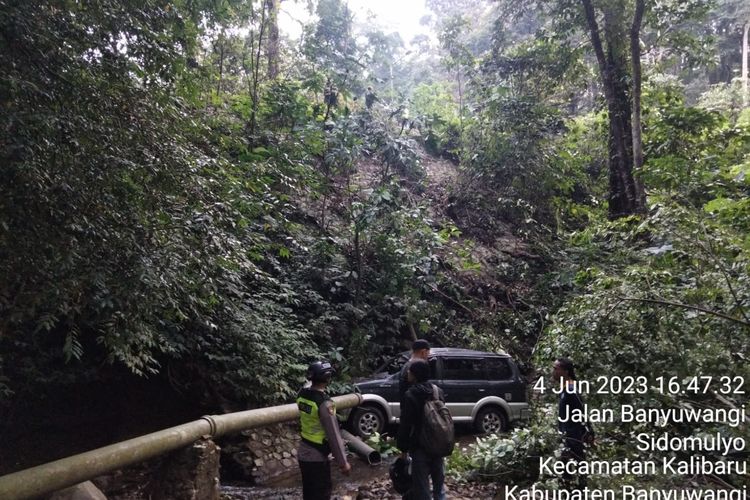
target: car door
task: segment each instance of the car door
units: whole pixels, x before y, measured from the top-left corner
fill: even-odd
[[[485,394],[499,397],[510,403],[521,402],[525,400],[524,388],[523,384],[519,384],[514,375],[514,371],[508,358],[496,357],[489,357],[484,359],[484,364],[486,375],[486,380],[484,384],[487,390]]]
[[[459,357],[443,356],[442,361],[442,379],[440,383],[445,395],[446,403],[454,419],[458,421],[470,419],[476,402],[487,395],[487,384],[482,357]]]

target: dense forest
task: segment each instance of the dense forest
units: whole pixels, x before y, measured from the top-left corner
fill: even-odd
[[[200,415],[289,402],[301,384],[308,362],[325,357],[335,363],[340,391],[421,336],[438,345],[508,352],[521,364],[531,386],[559,355],[576,360],[580,379],[625,375],[683,382],[697,376],[744,381],[744,392],[674,391],[589,395],[591,405],[744,409],[750,387],[750,99],[747,80],[750,3],[744,0],[426,0],[425,34],[409,40],[351,9],[344,0],[313,0],[294,5],[308,14],[294,37],[280,27],[281,11],[294,0],[102,0],[97,2],[0,0],[0,437],[1,473]],[[529,477],[528,458],[556,452],[555,398],[535,397],[531,423],[508,434],[486,437],[449,458],[450,475],[556,488],[556,477]],[[639,455],[634,435],[647,432],[750,438],[747,424],[600,424],[597,458]],[[629,484],[683,487],[742,487],[750,484],[745,474],[641,477],[625,475],[591,477],[593,486]],[[85,428],[86,441],[49,443],[50,432],[75,436]],[[709,460],[727,460],[718,451],[704,453]]]

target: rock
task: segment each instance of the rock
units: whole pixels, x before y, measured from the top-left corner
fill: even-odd
[[[90,480],[56,492],[51,497],[50,495],[49,500],[107,500],[107,498]]]
[[[166,456],[160,471],[149,493],[151,498],[167,498],[177,500],[219,500],[219,460],[220,448],[210,440],[201,440],[188,447]]]
[[[241,435],[223,437],[224,449],[221,460],[222,472],[222,480],[249,482],[255,485],[261,485],[276,477],[296,468],[297,447],[300,439],[297,425],[278,424],[243,432]]]

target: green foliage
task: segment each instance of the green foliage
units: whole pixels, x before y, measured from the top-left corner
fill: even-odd
[[[461,67],[467,67],[472,65],[474,60],[473,55],[462,39],[461,35],[465,32],[470,23],[468,19],[461,15],[454,15],[446,20],[439,35],[439,39],[442,47],[447,53],[444,62],[448,70],[456,70],[461,71]]]
[[[251,113],[249,98],[238,95],[208,113],[191,108],[177,97],[188,84],[201,93],[201,78],[191,78],[186,58],[199,33],[189,21],[202,13],[154,4],[137,8],[117,3],[106,3],[64,10],[52,5],[16,5],[1,11],[4,50],[0,51],[0,65],[8,70],[0,78],[3,128],[12,132],[2,146],[6,171],[0,184],[2,223],[0,231],[3,282],[0,286],[1,344],[18,362],[3,368],[2,391],[33,391],[35,385],[77,380],[108,365],[123,366],[136,375],[147,375],[169,367],[174,385],[196,387],[196,396],[214,404],[222,399],[273,402],[296,391],[305,363],[330,341],[324,331],[337,317],[330,313],[316,319],[298,315],[298,309],[319,307],[324,300],[305,284],[291,284],[284,267],[306,251],[294,240],[290,197],[304,181],[314,178],[307,153],[294,144],[320,144],[322,135],[303,127],[285,146],[251,144],[244,130]],[[296,93],[297,84],[280,81],[269,87],[263,118],[271,125],[290,130],[309,117],[307,101]]]
[[[395,438],[386,435],[375,432],[367,438],[364,442],[375,450],[379,452],[381,456],[385,458],[391,455],[399,454],[400,452],[396,446],[395,442]]]
[[[740,79],[736,79],[729,83],[720,83],[712,86],[699,97],[698,106],[704,110],[719,112],[730,118],[731,122],[736,122],[743,109],[742,102],[742,89]]]
[[[477,183],[489,184],[497,195],[495,200],[502,203],[496,205],[503,220],[528,220],[525,208],[530,207],[535,217],[537,210],[547,211],[544,206],[551,193],[539,188],[554,187],[547,165],[548,159],[554,155],[554,137],[561,129],[561,122],[555,111],[542,105],[528,97],[516,97],[508,94],[502,89],[486,87],[481,90],[483,106],[477,114],[478,119],[467,125],[463,147],[464,155],[463,159]]]
[[[437,156],[444,156],[456,160],[458,159],[460,132],[457,108],[446,84],[437,83],[429,84],[421,83],[413,91],[412,99],[415,112],[420,118],[420,131],[427,151]]]
[[[566,122],[566,132],[564,138],[559,142],[556,155],[551,161],[553,166],[549,181],[556,185],[553,203],[556,212],[555,216],[558,229],[579,227],[587,224],[601,216],[598,210],[605,205],[608,190],[606,156],[607,126],[605,113],[598,112],[577,117]]]
[[[69,360],[80,357],[79,343],[83,335],[103,346],[109,359],[118,359],[138,374],[155,370],[154,354],[178,349],[159,326],[165,320],[183,323],[189,314],[198,319],[211,307],[196,285],[206,279],[200,256],[188,248],[201,234],[206,218],[211,218],[210,198],[201,171],[213,162],[190,143],[200,130],[189,114],[168,92],[179,58],[171,32],[179,16],[157,7],[124,10],[117,4],[104,4],[90,8],[59,11],[51,4],[31,10],[22,5],[4,10],[2,21],[8,50],[2,51],[2,68],[14,68],[2,76],[3,127],[14,132],[2,148],[7,167],[1,187],[3,228],[0,243],[4,280],[0,294],[4,321],[3,330],[28,331],[58,339]],[[122,32],[138,34],[125,51],[114,42]],[[67,335],[76,327],[82,335]]]
[[[266,404],[288,399],[296,393],[307,369],[306,361],[311,361],[320,357],[320,353],[310,344],[311,332],[298,322],[293,313],[294,302],[299,300],[287,286],[276,290],[276,294],[287,294],[290,304],[281,304],[275,299],[273,287],[266,291],[257,290],[252,305],[237,303],[229,324],[217,325],[216,329],[208,329],[188,343],[190,364],[205,366],[206,372],[201,383],[214,385],[213,390],[226,395],[231,400],[250,400]],[[269,285],[258,283],[264,288]]]
[[[406,61],[400,37],[373,31],[356,38],[350,10],[339,0],[317,2],[318,20],[307,26],[301,47],[287,47],[286,77],[266,81],[259,4],[245,1],[68,4],[63,2],[3,3],[0,12],[0,127],[7,133],[0,145],[4,168],[0,189],[0,399],[4,408],[40,389],[107,379],[102,372],[145,376],[159,372],[203,404],[267,404],[292,397],[310,360],[324,356],[337,366],[336,390],[348,391],[347,379],[367,372],[411,335],[425,335],[442,344],[535,355],[538,367],[563,353],[580,361],[583,376],[622,373],[684,377],[699,374],[750,376],[747,370],[750,230],[748,112],[740,110],[736,86],[716,86],[691,107],[676,81],[650,71],[644,97],[645,183],[655,208],[646,218],[606,222],[607,120],[589,85],[592,74],[569,31],[551,32],[546,18],[497,22],[496,38],[466,32],[466,26],[484,20],[453,17],[441,25],[446,74],[428,57]],[[449,459],[454,474],[527,481],[536,456],[553,453],[558,444],[549,406],[543,406],[528,429],[482,439]],[[418,128],[429,151],[462,162],[459,180],[445,192],[425,184],[424,162],[412,128]],[[392,98],[365,111],[353,97],[361,93],[363,69]],[[605,428],[605,456],[631,452],[633,427]],[[726,405],[705,395],[641,398],[639,405]],[[555,2],[563,24],[580,22],[580,4]],[[681,3],[667,1],[649,20],[663,26]],[[428,76],[410,92],[394,84]],[[393,445],[379,435],[375,445],[390,454]],[[453,14],[453,4],[432,2]],[[692,1],[684,14],[703,5]]]
[[[460,478],[496,481],[516,485],[527,485],[536,480],[539,472],[539,458],[551,455],[557,450],[560,440],[557,430],[556,408],[550,405],[540,408],[533,420],[533,425],[527,428],[515,429],[509,434],[493,434],[477,438],[475,443],[471,444],[466,448],[456,449],[447,462],[448,474]]]
[[[685,105],[680,87],[673,82],[660,83],[657,79],[656,84],[650,87],[644,97],[648,105],[645,114],[644,149],[646,160],[643,177],[647,185],[663,190],[671,197],[677,196],[681,203],[699,206],[710,201],[714,197],[732,197],[744,194],[742,166],[750,154],[750,128],[730,125],[732,109],[725,109],[723,114],[719,111],[707,110],[701,107],[689,107]]]
[[[310,119],[312,108],[310,103],[300,91],[301,87],[299,82],[291,80],[273,80],[264,93],[260,111],[262,122],[274,130],[284,129],[293,130],[302,125]]]
[[[697,375],[715,377],[732,376],[748,377],[748,335],[742,333],[750,329],[747,313],[750,302],[750,282],[748,278],[748,249],[744,234],[732,229],[701,211],[672,204],[659,206],[643,221],[630,220],[595,225],[585,230],[586,236],[576,234],[569,251],[579,272],[576,278],[577,294],[558,310],[537,349],[538,366],[550,366],[555,357],[564,355],[576,360],[578,378],[592,380],[599,376],[645,376],[653,385],[658,376],[683,381]],[[655,389],[643,394],[590,394],[588,403],[593,407],[631,404],[638,408],[675,407],[722,407],[747,404],[747,395],[735,394],[719,397],[712,393],[661,394]],[[743,431],[724,424],[700,423],[690,426],[672,423],[666,425],[614,423],[601,425],[598,433],[612,440],[620,457],[633,447],[634,435],[641,432],[669,432],[676,436],[719,431],[731,436]]]
[[[346,3],[339,0],[320,0],[315,7],[319,22],[308,27],[304,39],[303,52],[307,59],[314,67],[322,68],[326,78],[330,80],[340,92],[347,94],[355,90],[358,94],[361,90],[361,85],[356,78],[361,71],[362,67],[359,62],[361,55],[352,31],[352,13]],[[323,90],[324,78],[315,78],[315,72],[308,75],[311,83],[317,81],[316,90]]]
[[[553,201],[556,196],[567,199],[574,190],[586,185],[581,163],[566,162],[566,145],[558,142],[565,129],[563,116],[556,101],[557,95],[565,88],[566,74],[579,67],[579,54],[565,44],[546,39],[532,42],[522,42],[513,47],[488,53],[477,71],[473,75],[468,87],[472,118],[466,121],[461,147],[464,152],[462,160],[474,185],[490,188],[495,196],[486,196],[482,203],[474,196],[466,196],[483,211],[490,211],[503,221],[525,221],[527,227],[532,228],[538,224],[553,225],[555,210]]]
[[[364,149],[366,153],[379,159],[383,162],[383,169],[380,174],[381,182],[388,182],[395,173],[411,180],[419,180],[425,175],[419,164],[416,141],[404,133],[409,120],[404,116],[394,122],[384,116],[373,114],[360,117],[365,124],[362,131],[366,141]]]

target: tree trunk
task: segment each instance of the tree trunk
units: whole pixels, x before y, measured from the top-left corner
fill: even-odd
[[[632,132],[633,154],[633,167],[635,174],[634,180],[636,189],[636,201],[639,212],[645,212],[646,206],[646,199],[644,185],[638,177],[643,164],[642,125],[641,120],[642,116],[641,107],[641,87],[642,79],[640,41],[640,31],[645,9],[645,0],[636,0],[636,8],[630,34],[632,74]]]
[[[464,106],[463,91],[461,73],[461,66],[459,63],[457,66],[458,92],[459,96],[459,132],[461,140],[457,142],[462,145],[462,139],[464,135],[464,122],[463,118],[464,110]],[[458,154],[459,158],[463,156],[463,146],[459,146]]]
[[[219,37],[219,42],[220,46],[219,51],[219,77],[217,83],[217,97],[221,94],[223,75],[223,70],[225,51],[225,41],[223,29]]]
[[[591,0],[581,0],[583,5],[592,43],[598,64],[608,109],[609,133],[609,215],[612,219],[642,212],[638,202],[637,190],[633,176],[633,150],[631,120],[632,109],[628,86],[627,60],[623,43],[625,38],[624,27],[624,6],[615,4],[604,10],[604,31],[607,49],[605,53],[595,11]]]
[[[743,106],[747,108],[748,102],[748,37],[750,30],[750,19],[744,24],[742,44],[742,85],[743,91],[742,95],[743,99]]]
[[[267,49],[268,71],[268,78],[271,80],[277,79],[279,72],[279,39],[278,16],[281,0],[266,0],[266,7],[268,14],[268,28]]]
[[[254,57],[251,52],[251,61],[255,60],[252,65],[252,72],[251,101],[252,107],[251,112],[250,135],[251,142],[255,140],[254,138],[257,125],[257,117],[259,105],[259,97],[258,95],[260,79],[260,67],[261,51],[265,27],[266,13],[265,7],[261,4],[261,16],[257,47],[257,51]],[[251,42],[251,51],[254,49]]]

